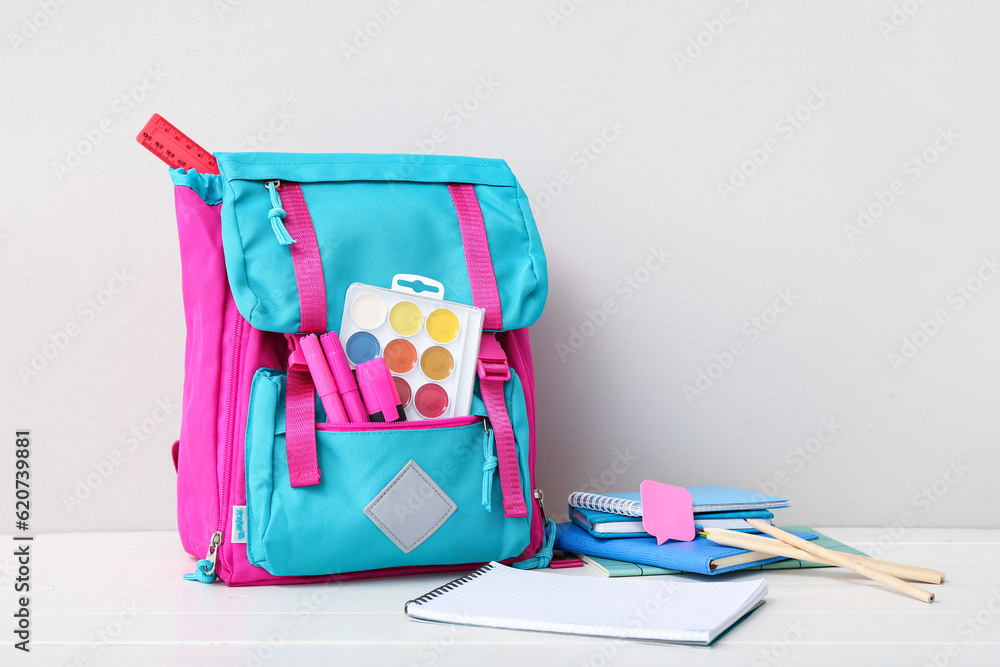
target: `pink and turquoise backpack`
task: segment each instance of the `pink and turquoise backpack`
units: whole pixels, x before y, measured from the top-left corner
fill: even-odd
[[[311,582],[466,569],[494,559],[523,567],[546,567],[551,558],[552,523],[546,524],[534,478],[535,450],[534,382],[528,328],[540,317],[547,293],[545,257],[527,198],[505,162],[491,159],[412,155],[217,153],[220,175],[173,169],[187,331],[181,436],[172,449],[178,476],[178,526],[184,549],[201,560],[190,578],[210,582],[217,576],[230,585]],[[328,422],[309,373],[288,357],[302,335],[338,331],[344,313],[346,293],[352,282],[389,288],[400,275],[429,278],[410,282],[416,292],[440,284],[445,300],[482,308],[484,320],[470,416],[386,423]]]

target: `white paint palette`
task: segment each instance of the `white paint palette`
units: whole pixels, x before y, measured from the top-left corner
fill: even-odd
[[[484,315],[483,309],[443,300],[443,286],[435,281],[415,276],[398,276],[393,279],[394,290],[357,283],[352,284],[347,290],[341,328],[339,335],[352,368],[380,355],[391,372],[408,420],[421,420],[469,415]],[[436,291],[432,297],[402,286],[415,283],[427,290],[428,284]]]

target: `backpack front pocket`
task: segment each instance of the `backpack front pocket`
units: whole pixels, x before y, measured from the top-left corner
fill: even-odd
[[[518,557],[529,544],[530,518],[505,518],[499,481],[493,485],[496,461],[489,424],[480,416],[402,423],[318,424],[317,429],[317,456],[322,475],[318,485],[294,488],[290,487],[284,432],[285,374],[261,368],[253,378],[246,443],[247,551],[250,562],[278,576],[320,575],[403,566],[476,563]],[[526,420],[514,419],[523,494],[528,500],[528,443]]]

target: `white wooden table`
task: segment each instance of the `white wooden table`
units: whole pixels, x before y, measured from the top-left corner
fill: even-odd
[[[493,665],[747,665],[1000,665],[1000,530],[910,529],[884,550],[881,558],[945,570],[948,581],[933,588],[938,600],[929,606],[846,571],[833,568],[725,574],[733,580],[765,576],[771,589],[765,605],[711,648],[693,648],[412,622],[401,613],[404,603],[457,576],[425,575],[330,585],[232,588],[184,581],[181,574],[193,570],[194,560],[183,552],[175,533],[103,533],[38,535],[31,544],[31,652],[27,655],[13,647],[17,568],[11,536],[2,536],[3,619],[0,665],[88,666],[219,665],[474,665],[478,667]],[[889,533],[875,528],[819,528],[832,537],[870,552],[875,541]],[[595,576],[589,567],[558,571],[567,576]]]

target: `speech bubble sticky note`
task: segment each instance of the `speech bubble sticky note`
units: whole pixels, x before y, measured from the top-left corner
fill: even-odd
[[[669,539],[683,541],[692,541],[695,536],[692,496],[687,489],[645,479],[640,485],[640,494],[642,506],[642,521],[644,530],[655,537],[659,546]]]

